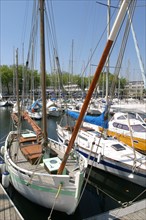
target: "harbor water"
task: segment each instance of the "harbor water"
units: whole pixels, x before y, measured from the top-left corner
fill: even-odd
[[[116,208],[121,206],[125,207],[133,202],[138,201],[146,197],[146,193],[143,195],[144,188],[130,182],[122,179],[110,174],[97,169],[92,169],[88,182],[85,181],[86,187],[80,202],[74,214],[68,216],[67,214],[55,211],[53,211],[51,218],[53,220],[63,219],[76,220],[80,220],[85,219]],[[24,218],[26,220],[47,220],[50,215],[51,210],[37,205],[31,202],[25,198],[16,191],[11,184],[7,189],[8,194]],[[10,114],[11,108],[7,107],[0,107],[0,147],[4,145],[4,141],[8,133],[12,128],[12,122],[10,118]],[[53,139],[57,140],[56,123],[60,122],[61,118],[55,118],[51,117],[47,119],[48,129],[48,136]],[[41,128],[41,121],[37,121],[38,124]],[[90,172],[90,166],[87,173]]]

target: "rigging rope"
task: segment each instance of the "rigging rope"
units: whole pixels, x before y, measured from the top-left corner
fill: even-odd
[[[134,155],[133,167],[132,174],[135,170],[136,164],[136,158],[137,160],[136,155],[136,153],[134,144],[133,135],[132,128],[131,128],[129,115],[127,112],[127,117],[129,130],[130,134],[131,144],[133,149]]]
[[[97,49],[101,42],[104,36],[107,31],[107,28],[109,24],[106,24],[106,26],[101,35],[99,39],[99,40],[96,45],[92,51],[87,63],[80,75],[81,75],[81,78],[85,73],[85,72],[87,69],[94,55],[97,50]],[[110,19],[111,20],[117,10],[117,7],[115,7],[115,8]]]
[[[86,187],[90,176],[94,161],[95,161],[96,156],[94,156],[93,161],[92,159],[92,164],[89,170],[89,172],[86,179],[83,189],[78,200],[77,207],[79,203],[80,202]],[[97,152],[100,142],[104,129],[103,129],[101,133],[101,137],[100,135],[99,139],[96,151],[94,154],[95,155],[97,154]],[[92,148],[93,150],[93,144],[94,146],[95,142],[92,142],[92,144],[89,156],[88,155],[88,160],[89,160],[91,153]]]
[[[4,136],[0,139],[0,141],[6,138],[8,136],[6,135]]]
[[[28,181],[26,185],[29,186],[31,183],[37,168],[38,168],[38,164],[39,165],[43,155],[43,152],[42,155],[38,158],[37,158],[36,162],[37,162],[36,166],[31,176],[29,181]]]
[[[117,82],[119,76],[119,72],[120,72],[123,59],[127,43],[130,30],[132,18],[133,18],[136,2],[138,0],[134,0],[130,5],[129,10],[128,8],[131,20],[128,18],[127,20],[125,29],[121,45],[119,55],[117,60],[115,69],[114,73],[114,77],[112,83],[110,93],[111,100],[112,100],[115,93],[116,82]]]

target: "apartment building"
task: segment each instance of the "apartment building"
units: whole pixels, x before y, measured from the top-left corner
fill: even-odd
[[[128,97],[137,98],[142,99],[144,94],[144,82],[142,81],[129,81],[125,86],[123,94],[125,97],[125,98]]]

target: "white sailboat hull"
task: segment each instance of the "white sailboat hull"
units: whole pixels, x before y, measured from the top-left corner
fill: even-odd
[[[129,166],[125,164],[121,163],[118,161],[113,160],[109,158],[103,157],[102,156],[99,162],[98,162],[100,155],[98,154],[95,156],[93,153],[90,157],[89,162],[90,165],[102,170],[110,173],[127,180],[132,182],[136,184],[138,184],[144,187],[146,187],[146,172],[145,170],[137,169],[137,171],[133,172],[133,166]],[[87,152],[83,149],[79,148],[79,152],[81,153],[88,158],[88,156]],[[95,157],[95,159],[93,158]]]
[[[62,115],[62,111],[58,110],[52,111],[54,110],[50,111],[47,111],[47,115],[49,116],[58,117]]]
[[[10,132],[6,140],[5,145],[4,155],[6,167],[6,169],[10,174],[10,180],[15,189],[21,194],[32,202],[36,203],[41,206],[51,209],[55,203],[54,209],[68,214],[72,214],[76,209],[80,195],[84,178],[85,166],[82,171],[80,169],[75,172],[75,179],[73,180],[71,176],[67,174],[63,175],[58,175],[47,172],[35,172],[21,167],[21,163],[24,163],[24,161],[18,161],[15,164],[9,154],[9,145],[12,135],[16,134],[16,130],[15,132]],[[87,162],[85,158],[86,164],[87,168]],[[40,166],[44,166],[43,164]]]
[[[120,177],[127,180],[142,186],[146,188],[146,156],[139,153],[140,152],[135,152],[136,156],[136,160],[134,160],[134,154],[133,150],[129,147],[125,145],[122,144],[116,140],[110,140],[106,142],[103,141],[103,143],[99,145],[103,147],[92,146],[92,143],[96,141],[95,140],[92,136],[87,134],[83,135],[83,132],[79,132],[79,135],[76,140],[77,147],[76,148],[84,157],[88,158],[88,163],[92,166]],[[57,127],[57,131],[58,137],[60,141],[64,142],[69,140],[71,134],[70,134],[58,125]],[[115,150],[112,146],[115,144],[121,144],[125,149],[121,151],[119,150]]]
[[[77,204],[78,199],[72,196],[76,194],[76,188],[73,186],[66,190],[63,190],[60,194],[57,200],[55,201],[55,196],[56,196],[59,189],[58,189],[56,184],[54,183],[58,182],[58,187],[60,183],[59,176],[58,178],[54,176],[54,177],[45,176],[40,174],[35,175],[35,177],[36,181],[34,181],[29,185],[27,185],[30,179],[27,175],[31,175],[27,173],[23,175],[20,171],[16,171],[10,164],[7,167],[11,177],[11,182],[14,187],[18,192],[31,201],[38,204],[39,205],[48,208],[52,208],[54,203],[54,201],[55,203],[55,209],[59,211],[65,212],[68,214],[70,214],[74,212]],[[66,177],[62,178],[61,176],[61,179],[63,179],[65,185],[68,186],[69,184],[69,179]],[[48,184],[51,183],[53,184]]]
[[[42,112],[30,112],[28,111],[29,116],[33,119],[40,120],[42,119]]]
[[[7,106],[8,104],[8,102],[6,101],[2,101],[1,99],[0,103],[0,107]]]

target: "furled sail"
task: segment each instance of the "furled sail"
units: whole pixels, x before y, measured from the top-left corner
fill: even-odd
[[[108,113],[107,108],[106,108],[103,113],[99,116],[92,116],[88,115],[84,116],[84,117],[83,121],[86,122],[96,125],[97,125],[106,129],[108,128]],[[79,115],[79,113],[74,111],[68,110],[66,110],[66,114],[70,116],[75,119],[78,119]]]

